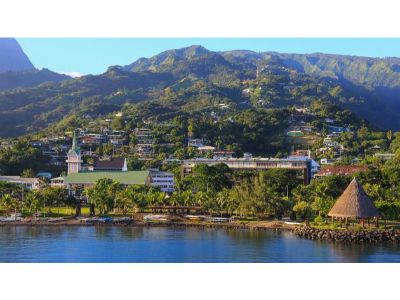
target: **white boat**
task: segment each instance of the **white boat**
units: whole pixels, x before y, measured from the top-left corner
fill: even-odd
[[[0,217],[0,222],[10,222],[21,221],[22,219],[22,217],[2,217],[1,219]]]
[[[143,219],[145,222],[154,221],[168,221],[168,216],[166,215],[145,215],[143,218]]]
[[[232,220],[231,218],[219,217],[206,217],[205,220],[211,222],[223,223],[224,222],[231,222]]]
[[[62,217],[59,217],[55,218],[51,218],[46,221],[50,222],[60,222],[64,220],[64,218]]]

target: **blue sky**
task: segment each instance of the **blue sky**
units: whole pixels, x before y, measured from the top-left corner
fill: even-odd
[[[184,47],[196,44],[201,45],[211,50],[218,51],[241,49],[257,51],[274,51],[292,53],[311,53],[316,52],[378,57],[395,56],[400,57],[400,38],[393,39],[383,38],[361,38],[357,39],[349,38],[17,38],[20,44],[36,68],[47,68],[58,72],[88,74],[98,74],[104,72],[108,66],[129,64],[141,57],[150,57],[165,50]]]

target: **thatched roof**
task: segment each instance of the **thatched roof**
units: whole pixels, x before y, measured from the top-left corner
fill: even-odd
[[[337,217],[352,217],[365,218],[378,217],[380,216],[379,212],[370,198],[366,193],[363,188],[358,182],[355,177],[336,202],[330,211],[329,210],[328,216]]]

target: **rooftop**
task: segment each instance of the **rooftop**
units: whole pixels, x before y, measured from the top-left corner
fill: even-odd
[[[130,185],[135,184],[140,184],[144,185],[149,175],[149,171],[129,171],[125,172],[119,171],[112,171],[98,172],[94,171],[92,172],[82,172],[68,175],[65,179],[65,182],[71,184],[75,183],[78,184],[93,184],[100,179],[106,178],[111,179],[117,181],[122,184]]]
[[[336,202],[330,211],[329,210],[328,216],[337,217],[356,217],[361,218],[378,217],[380,216],[379,212],[370,198],[366,193],[363,188],[358,182],[355,177]]]

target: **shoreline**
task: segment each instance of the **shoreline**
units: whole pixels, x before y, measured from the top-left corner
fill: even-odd
[[[196,222],[188,221],[145,222],[136,220],[116,222],[86,222],[81,219],[69,219],[56,222],[40,221],[20,221],[0,222],[0,227],[83,227],[143,227],[188,228],[211,229],[241,230],[256,231],[266,231],[270,230],[291,232],[296,237],[301,239],[316,240],[339,243],[377,244],[378,243],[400,243],[400,231],[387,229],[373,230],[365,230],[329,229],[320,229],[303,225],[298,223],[289,224],[284,221],[241,221],[226,223]]]
[[[58,222],[36,221],[26,222],[20,221],[0,222],[0,227],[7,227],[16,226],[34,227],[36,226],[43,227],[47,226],[52,227],[69,227],[80,226],[84,227],[99,226],[133,227],[161,227],[202,228],[213,228],[238,229],[254,230],[258,231],[265,230],[272,230],[270,229],[278,230],[293,231],[295,226],[287,224],[281,221],[268,221],[246,222],[215,223],[205,222],[178,222],[174,221],[164,222],[150,222],[136,221],[112,222],[108,222],[104,223],[100,222],[92,223],[84,222],[80,220],[72,219],[74,220],[66,220]]]

